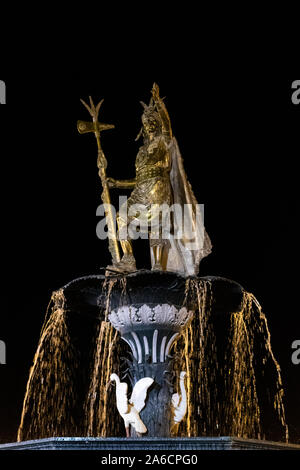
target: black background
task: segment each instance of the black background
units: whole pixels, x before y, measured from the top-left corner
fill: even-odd
[[[52,292],[76,277],[96,273],[109,262],[107,243],[96,238],[96,209],[100,202],[101,188],[96,165],[96,144],[92,135],[79,135],[76,128],[76,119],[90,119],[80,100],[92,95],[96,101],[105,98],[99,119],[117,127],[102,134],[102,145],[108,161],[108,174],[116,178],[134,177],[134,163],[139,144],[134,140],[140,129],[141,100],[148,102],[153,81],[158,83],[170,114],[173,130],[184,158],[186,170],[198,201],[205,204],[205,224],[213,244],[213,253],[201,263],[200,275],[219,275],[233,279],[257,297],[268,318],[274,354],[281,366],[286,393],[286,408],[292,441],[300,443],[299,378],[300,367],[291,363],[291,343],[300,337],[298,295],[299,236],[298,177],[300,107],[291,103],[291,85],[294,79],[283,79],[276,75],[258,73],[246,74],[239,71],[208,73],[186,64],[168,64],[163,68],[139,67],[123,59],[107,67],[104,63],[79,73],[35,69],[35,73],[23,69],[17,76],[0,76],[7,84],[7,104],[0,107],[1,128],[2,194],[2,261],[3,281],[0,338],[7,344],[7,365],[0,365],[0,442],[15,441],[28,374],[37,343],[46,308]],[[136,242],[138,267],[147,266],[149,254],[146,244]],[[114,190],[113,201],[119,192]]]

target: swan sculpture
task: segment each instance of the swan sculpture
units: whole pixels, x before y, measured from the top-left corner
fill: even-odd
[[[187,372],[183,371],[180,374],[180,382],[179,380],[181,395],[178,393],[173,394],[172,397],[172,401],[174,417],[173,416],[174,422],[174,424],[178,424],[181,422],[185,415],[187,410],[187,398],[185,386],[185,379],[186,373]]]
[[[126,432],[126,437],[130,437],[130,425],[132,425],[138,434],[143,434],[147,432],[147,428],[141,419],[139,413],[144,407],[148,389],[154,381],[152,378],[148,377],[142,378],[135,384],[129,402],[127,396],[128,386],[126,382],[121,382],[117,374],[112,374],[110,378],[111,382],[116,381],[116,394],[117,408],[124,421]]]

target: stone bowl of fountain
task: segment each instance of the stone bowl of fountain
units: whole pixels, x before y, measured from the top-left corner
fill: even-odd
[[[186,278],[176,273],[161,271],[140,270],[135,273],[105,277],[101,274],[84,276],[71,281],[63,287],[65,306],[71,311],[86,315],[97,317],[101,316],[100,312],[108,307],[109,311],[115,311],[122,306],[129,306],[138,309],[145,304],[152,307],[162,304],[174,305],[175,308],[180,310],[185,302],[186,308],[192,310],[197,307],[197,301],[190,296],[186,296],[187,281],[201,281],[210,286],[211,297],[210,306],[212,315],[224,314],[239,311],[242,305],[244,288],[235,281],[221,277],[211,276]],[[112,286],[109,296],[109,305],[107,305],[107,290],[103,287],[111,282]],[[124,288],[124,279],[127,284]]]

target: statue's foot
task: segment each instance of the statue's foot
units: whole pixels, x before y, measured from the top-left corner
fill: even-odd
[[[152,266],[152,270],[157,271],[163,271],[163,269],[161,265],[162,264],[156,263]]]
[[[111,266],[107,266],[107,270],[110,271],[121,272],[119,273],[128,272],[135,272],[136,270],[136,262],[134,256],[131,254],[124,254],[123,259],[122,257],[121,261],[115,263]]]

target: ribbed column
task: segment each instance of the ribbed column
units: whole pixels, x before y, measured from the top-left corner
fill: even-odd
[[[133,388],[138,380],[144,377],[150,377],[154,379],[153,385],[149,391],[145,408],[141,411],[140,416],[147,428],[147,436],[168,437],[172,426],[172,399],[173,389],[170,383],[172,376],[172,363],[169,356],[172,345],[182,330],[192,319],[193,312],[185,307],[180,307],[166,303],[135,305],[124,305],[111,311],[109,318],[111,323],[121,334],[122,339],[130,346],[134,359],[130,371]],[[134,429],[130,429],[132,437],[136,436]]]

